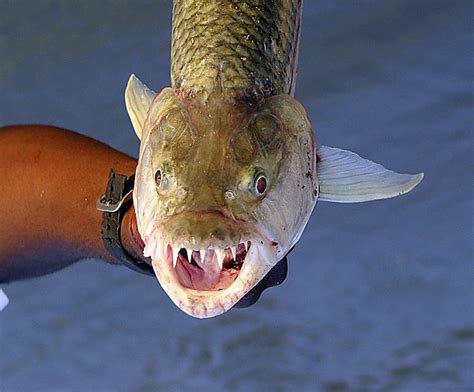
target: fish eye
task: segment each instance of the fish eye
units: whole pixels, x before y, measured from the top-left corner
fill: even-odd
[[[162,178],[162,174],[160,169],[158,169],[155,173],[155,182],[157,187],[159,187],[161,183]]]
[[[265,176],[264,175],[260,175],[256,178],[255,183],[255,191],[258,196],[260,196],[264,194],[267,189],[267,180]]]
[[[155,184],[158,191],[162,192],[167,191],[170,186],[175,183],[174,179],[170,165],[170,163],[165,161],[160,164],[156,170],[154,176]]]

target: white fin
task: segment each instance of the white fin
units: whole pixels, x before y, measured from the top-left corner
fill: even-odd
[[[156,95],[156,93],[151,90],[144,84],[132,73],[128,81],[125,92],[125,99],[126,107],[134,129],[139,139],[141,139],[142,130],[150,107],[153,100]]]
[[[8,297],[6,295],[3,291],[4,290],[0,289],[0,311],[1,311],[8,305],[9,301]]]
[[[343,203],[354,203],[389,198],[401,195],[410,191],[423,179],[424,174],[420,173],[415,175],[401,174],[388,170],[381,165],[365,159],[350,151],[324,146],[318,146],[317,151],[319,159],[317,166],[317,173],[320,189],[319,200]]]

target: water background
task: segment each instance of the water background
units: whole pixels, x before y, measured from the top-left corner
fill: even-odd
[[[451,0],[305,1],[296,96],[304,104],[313,123],[318,143],[350,149],[399,172],[425,172],[424,182],[412,193],[393,200],[354,205],[319,203],[298,246],[290,257],[289,276],[281,287],[268,290],[256,305],[246,310],[235,310],[215,319],[200,321],[187,316],[174,306],[154,279],[89,259],[53,275],[3,286],[12,302],[0,316],[0,391],[7,391],[224,391],[467,391],[473,389],[474,348],[472,140],[473,112],[473,60],[472,2]],[[0,1],[0,125],[19,123],[47,123],[76,130],[135,156],[139,146],[124,108],[123,91],[131,71],[156,90],[169,85],[171,1]]]

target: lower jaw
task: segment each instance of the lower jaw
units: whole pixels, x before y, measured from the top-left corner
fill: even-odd
[[[186,259],[178,261],[175,269],[171,254],[172,250],[170,245],[164,246],[163,242],[157,241],[158,234],[155,234],[145,248],[147,255],[152,257],[152,263],[156,276],[164,290],[177,307],[190,316],[198,318],[205,318],[214,317],[223,313],[230,309],[248,292],[259,282],[277,261],[282,252],[276,243],[263,239],[247,244],[247,251],[243,262],[236,269],[219,267],[204,279],[189,274],[190,265]],[[187,266],[183,271],[179,272],[180,266]],[[210,272],[207,264],[204,269],[206,273]]]
[[[156,257],[152,257],[152,263],[156,276],[164,290],[177,307],[190,316],[198,318],[208,318],[217,316],[225,312],[231,308],[249,291],[261,280],[266,273],[268,269],[265,264],[259,262],[259,252],[255,249],[251,249],[247,255],[241,270],[232,281],[228,280],[229,285],[224,288],[214,287],[214,290],[209,290],[187,287],[181,282],[177,273],[172,263],[168,263],[166,259]]]

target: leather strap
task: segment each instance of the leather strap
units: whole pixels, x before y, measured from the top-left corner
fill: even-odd
[[[108,181],[105,193],[97,200],[96,205],[97,209],[103,212],[101,230],[101,234],[104,245],[108,252],[125,266],[133,270],[147,275],[154,276],[153,268],[145,262],[134,258],[126,252],[122,245],[120,238],[120,229],[123,216],[122,211],[125,211],[131,202],[134,183],[134,175],[128,178],[125,175],[117,174],[111,169],[109,173]]]

